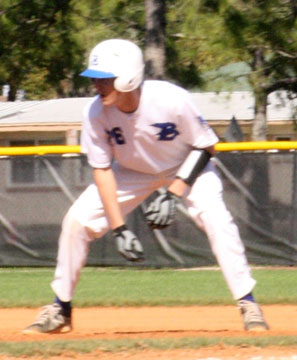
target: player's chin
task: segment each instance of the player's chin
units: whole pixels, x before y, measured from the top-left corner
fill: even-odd
[[[101,100],[103,105],[106,106],[110,106],[115,104],[115,99],[113,97],[107,96],[102,96],[101,94]]]

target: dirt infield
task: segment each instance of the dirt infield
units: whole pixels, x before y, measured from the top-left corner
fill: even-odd
[[[33,341],[64,339],[123,339],[128,338],[139,339],[195,337],[220,337],[259,336],[259,333],[247,333],[243,331],[242,319],[236,306],[193,306],[189,307],[163,307],[93,308],[73,309],[73,332],[65,334],[22,335],[22,329],[34,321],[38,313],[38,309],[0,309],[0,341]],[[82,360],[99,358],[103,360],[119,359],[132,360],[140,359],[145,360],[181,360],[195,360],[208,359],[215,360],[224,359],[279,360],[297,360],[297,348],[269,348],[263,349],[246,347],[236,348],[224,346],[218,346],[210,348],[203,348],[196,350],[189,350],[185,349],[165,351],[146,350],[136,351],[130,353],[125,351],[115,354],[95,352],[96,354],[79,355],[71,354],[50,359],[69,359],[78,358]],[[286,335],[297,336],[297,306],[285,305],[269,305],[262,307],[265,316],[271,328],[268,332],[261,333],[261,336],[282,336]],[[0,360],[12,358],[0,356]]]

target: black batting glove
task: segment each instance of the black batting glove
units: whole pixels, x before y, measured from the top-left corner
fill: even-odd
[[[162,229],[166,227],[172,223],[176,212],[176,205],[179,198],[178,196],[169,191],[165,193],[160,195],[150,203],[145,212],[146,220],[149,226],[153,229]]]
[[[118,251],[123,257],[130,261],[142,261],[144,258],[143,252],[143,248],[140,242],[132,231],[128,230],[128,229],[125,224],[112,231],[113,236],[115,239]]]

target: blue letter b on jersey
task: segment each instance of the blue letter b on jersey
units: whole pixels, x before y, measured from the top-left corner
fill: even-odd
[[[174,139],[179,133],[177,129],[176,128],[176,124],[168,122],[166,123],[158,123],[151,125],[153,126],[161,129],[161,130],[157,135],[159,136],[158,140],[161,141],[170,141]]]

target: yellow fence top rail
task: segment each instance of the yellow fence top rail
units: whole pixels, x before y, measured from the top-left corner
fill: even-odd
[[[16,156],[35,155],[58,154],[77,154],[81,153],[81,147],[78,145],[73,146],[71,145],[49,145],[45,146],[39,146],[17,147],[0,147],[0,156]],[[264,141],[260,142],[245,142],[223,143],[218,143],[215,147],[217,152],[238,151],[246,151],[269,150],[292,150],[297,149],[297,141]]]
[[[54,154],[81,153],[81,149],[79,145],[75,146],[65,145],[48,145],[46,146],[39,146],[17,147],[0,147],[0,156],[4,156],[27,155],[37,155]]]
[[[260,142],[244,142],[224,143],[220,143],[216,144],[216,147],[215,147],[217,151],[245,151],[268,150],[288,150],[297,149],[297,141],[262,141]]]

